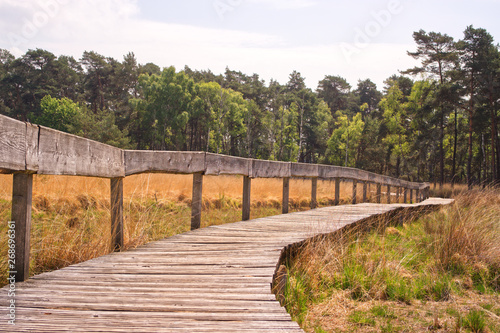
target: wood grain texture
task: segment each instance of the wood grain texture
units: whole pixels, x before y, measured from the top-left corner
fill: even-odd
[[[246,221],[250,220],[251,206],[251,180],[252,179],[247,176],[243,176],[243,193],[242,198],[243,196],[242,205],[242,221]]]
[[[124,241],[123,208],[123,178],[114,178],[110,180],[111,221],[111,247],[113,251],[120,251],[123,249]]]
[[[16,325],[12,326],[5,320],[0,320],[0,332],[258,332],[303,332],[277,300],[271,289],[274,281],[281,282],[281,290],[286,282],[279,264],[283,250],[320,234],[328,234],[370,216],[405,210],[410,214],[414,211],[451,203],[452,200],[432,199],[418,205],[396,205],[365,204],[330,207],[195,230],[142,246],[126,252],[114,253],[55,271],[41,274],[16,285]],[[6,318],[8,310],[8,287],[0,289],[0,318]]]
[[[205,173],[205,153],[201,152],[181,152],[159,151],[140,151],[124,150],[125,173],[127,176],[142,173],[167,173],[182,174]]]
[[[26,168],[26,140],[27,142],[26,134],[27,128],[25,123],[18,121],[2,115],[0,115],[0,172],[5,173],[10,173],[14,171],[24,171]]]
[[[195,230],[200,228],[201,226],[202,202],[203,182],[203,173],[194,173],[193,176],[192,200],[191,209],[191,230]]]
[[[123,150],[94,141],[83,138],[40,126],[39,149],[38,153],[39,159],[39,168],[38,173],[49,175],[72,175],[109,178],[125,177],[123,155]]]
[[[250,174],[251,160],[243,158],[207,153],[206,156],[206,164],[205,175],[238,175],[249,176]]]
[[[291,163],[285,162],[279,162],[259,160],[254,160],[250,163],[252,163],[251,170],[251,178],[291,178]]]
[[[11,221],[15,223],[15,248],[14,269],[9,271],[15,271],[15,281],[25,281],[29,276],[30,252],[31,211],[32,209],[32,198],[33,174],[26,174],[16,173],[13,177],[13,189],[12,202]]]

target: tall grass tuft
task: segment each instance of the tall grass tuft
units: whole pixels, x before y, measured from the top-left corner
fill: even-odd
[[[287,296],[287,308],[294,317],[307,324],[308,308],[320,308],[319,304],[328,304],[341,295],[354,302],[395,302],[409,306],[417,302],[449,302],[468,292],[487,294],[500,292],[500,189],[489,189],[462,193],[456,197],[455,203],[410,223],[400,224],[400,218],[376,221],[372,230],[366,233],[366,228],[348,228],[333,235],[306,244],[289,267],[289,292]],[[468,321],[473,330],[480,332],[481,318],[476,314],[470,314]],[[366,323],[359,312],[351,314],[349,321],[360,325]]]

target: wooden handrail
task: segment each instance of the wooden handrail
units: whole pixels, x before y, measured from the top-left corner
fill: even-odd
[[[0,173],[15,174],[13,179],[12,220],[16,222],[16,280],[23,281],[28,277],[29,249],[29,235],[31,219],[32,174],[82,176],[106,178],[110,179],[112,223],[112,249],[119,251],[123,248],[123,177],[143,173],[172,173],[193,175],[193,193],[191,227],[195,229],[200,227],[201,215],[203,175],[238,175],[243,176],[244,185],[242,219],[247,221],[250,217],[251,178],[283,178],[283,214],[288,212],[289,178],[308,178],[312,179],[311,204],[313,208],[316,203],[317,180],[335,180],[335,204],[339,204],[339,184],[342,179],[347,179],[353,182],[353,203],[356,203],[357,183],[363,183],[363,201],[366,201],[366,183],[375,183],[377,187],[377,202],[381,202],[381,186],[386,185],[388,190],[387,200],[390,204],[390,189],[395,188],[398,194],[403,188],[405,204],[409,190],[411,203],[415,190],[417,202],[428,198],[430,185],[426,183],[414,183],[357,169],[325,165],[269,161],[244,158],[201,152],[147,151],[125,150],[45,127],[15,120],[0,114]]]

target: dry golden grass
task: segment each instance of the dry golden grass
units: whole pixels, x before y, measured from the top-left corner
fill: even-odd
[[[110,249],[110,181],[105,179],[83,177],[34,175],[31,244],[31,273],[34,274],[63,267],[108,253]],[[124,238],[125,248],[135,247],[145,243],[188,231],[190,224],[190,209],[192,185],[192,175],[144,174],[124,178]],[[235,176],[205,176],[203,187],[203,204],[202,227],[241,220],[241,207],[243,178]],[[252,183],[252,218],[279,214],[281,209],[282,183],[281,179],[254,179]],[[0,278],[6,276],[7,240],[7,223],[10,219],[10,210],[12,190],[12,175],[0,175],[0,219],[5,222],[0,223]],[[290,205],[292,211],[308,209],[310,204],[311,184],[310,180],[290,180]],[[334,183],[319,181],[318,186],[318,200],[321,206],[333,203]],[[342,184],[341,189],[341,201],[349,202],[352,189],[350,184]]]

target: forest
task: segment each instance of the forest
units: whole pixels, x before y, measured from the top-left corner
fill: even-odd
[[[153,63],[139,64],[133,53],[129,53],[120,61],[91,51],[83,53],[81,59],[63,55],[57,56],[44,49],[30,50],[17,58],[8,51],[0,48],[0,113],[19,120],[35,123],[123,148],[153,150],[204,151],[250,158],[347,166],[414,181],[429,181],[435,183],[499,184],[500,176],[499,104],[500,100],[500,59],[499,46],[485,29],[470,26],[465,29],[462,39],[456,40],[446,34],[421,30],[413,33],[416,50],[407,55],[419,60],[420,66],[402,71],[386,79],[382,91],[369,79],[358,81],[354,88],[341,76],[327,75],[318,84],[316,90],[308,89],[300,72],[293,71],[285,85],[273,80],[267,83],[256,74],[250,75],[227,68],[224,74],[217,75],[208,70],[192,70],[188,66],[179,71],[173,67],[161,68]]]

